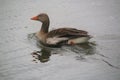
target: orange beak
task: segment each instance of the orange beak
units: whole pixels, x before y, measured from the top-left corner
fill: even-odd
[[[34,16],[36,17],[32,17],[31,20],[38,20],[39,19],[38,16]]]

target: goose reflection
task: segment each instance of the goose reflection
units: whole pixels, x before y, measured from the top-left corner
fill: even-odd
[[[95,49],[96,51],[95,47],[96,46],[91,43],[83,43],[85,44],[81,44],[72,46],[66,46],[59,48],[52,48],[44,46],[40,47],[42,46],[38,46],[41,48],[41,51],[36,51],[32,53],[32,55],[34,58],[35,63],[36,61],[37,60],[43,63],[48,62],[50,60],[50,56],[56,54],[60,54],[61,52],[65,53],[63,52],[67,50],[66,49],[71,51],[72,52],[76,53],[77,54],[78,54],[76,58],[77,58],[77,60],[85,59],[84,58],[85,55],[91,55],[95,54]]]
[[[50,50],[46,48],[42,48],[41,51],[38,51],[32,52],[32,55],[34,58],[33,62],[34,60],[37,64],[37,60],[38,60],[43,63],[46,62],[48,62],[50,59],[51,54],[51,50]]]
[[[80,53],[87,55],[92,55],[96,53],[96,46],[95,48],[96,44],[92,42],[89,42],[87,43],[75,45],[76,46],[72,47],[72,51],[78,53],[79,53],[82,54]]]

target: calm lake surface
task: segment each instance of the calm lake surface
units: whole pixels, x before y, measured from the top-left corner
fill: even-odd
[[[120,80],[120,0],[0,0],[0,80]],[[60,48],[46,48],[40,47],[34,36],[35,32],[39,31],[41,23],[36,21],[31,21],[30,18],[38,14],[43,12],[48,14],[50,18],[51,23],[50,24],[50,30],[62,27],[71,27],[88,31],[93,37],[88,44],[76,45],[72,47],[68,46],[64,46]],[[41,51],[41,53],[36,54],[32,53],[35,51]],[[34,58],[38,57],[38,59]]]

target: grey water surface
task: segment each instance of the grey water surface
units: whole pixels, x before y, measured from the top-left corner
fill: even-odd
[[[120,80],[120,0],[0,0],[0,80]],[[50,30],[62,27],[71,27],[88,31],[93,37],[88,44],[75,45],[71,47],[69,46],[64,46],[60,48],[51,48],[41,47],[34,36],[34,33],[40,30],[41,23],[36,21],[31,21],[30,18],[40,13],[46,13],[49,15],[51,23],[50,24]],[[36,51],[42,51],[39,53],[33,53]]]

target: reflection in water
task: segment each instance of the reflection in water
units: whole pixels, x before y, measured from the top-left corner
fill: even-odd
[[[96,54],[96,46],[91,42],[86,43],[77,45],[71,47],[71,51],[77,53],[78,55],[76,57],[77,60],[86,60],[85,56],[90,55],[92,55]]]
[[[32,55],[35,59],[32,61],[36,61],[36,59],[43,63],[49,61],[49,59],[51,55],[51,51],[48,49],[45,48],[41,49],[41,51],[36,51],[32,53]]]
[[[96,51],[95,44],[94,46],[92,42],[89,42],[87,43],[76,45],[72,47],[72,51],[76,52],[77,53],[82,53],[86,55],[91,55],[96,53]]]
[[[64,48],[60,47],[62,48],[58,48],[63,50],[62,51],[63,51],[69,50],[77,54],[80,54],[76,57],[78,61],[79,60],[84,59],[84,55],[91,55],[95,54],[95,50],[94,46],[89,43],[84,43],[86,44],[82,44],[70,46],[64,46]],[[51,48],[44,46],[41,47],[40,45],[41,49],[41,51],[36,51],[32,53],[32,55],[33,57],[41,62],[46,62],[50,60],[49,57],[50,59],[51,54],[54,54],[51,52],[56,52],[56,54],[59,54],[61,51],[61,50],[59,51],[57,51],[57,47],[55,50],[55,48]],[[34,61],[36,61],[35,59]]]

